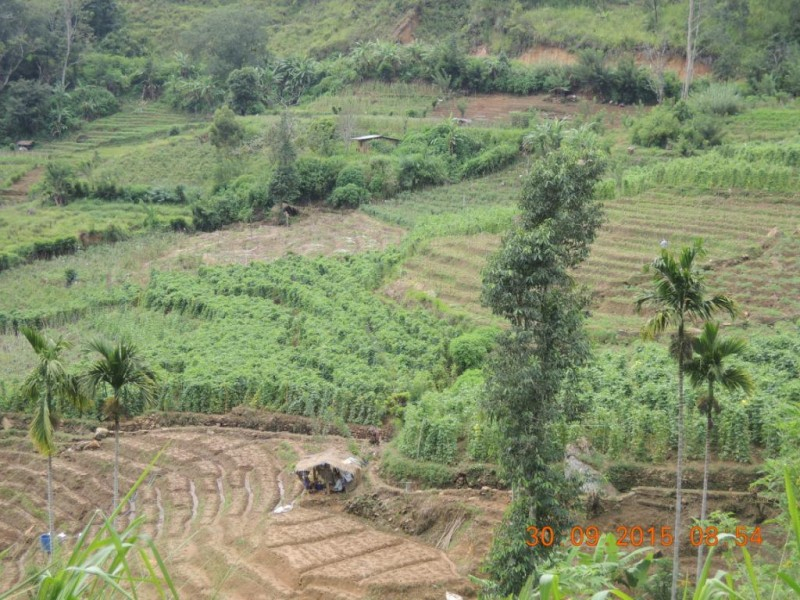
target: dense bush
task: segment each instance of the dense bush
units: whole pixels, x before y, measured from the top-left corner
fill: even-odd
[[[397,177],[399,188],[407,190],[430,185],[440,185],[448,181],[448,172],[447,165],[441,157],[435,156],[425,156],[421,154],[408,154],[399,156]]]
[[[363,170],[359,164],[350,164],[341,169],[336,179],[336,189],[351,184],[361,188],[366,188],[366,181]]]
[[[634,125],[632,136],[632,143],[642,146],[666,148],[669,143],[678,139],[681,132],[681,123],[674,113],[669,107],[663,106],[653,109],[648,116],[641,119]]]
[[[227,100],[230,106],[236,114],[241,115],[259,114],[272,104],[272,97],[274,93],[271,71],[257,67],[243,67],[243,68],[231,71],[227,78],[226,84],[227,88]]]
[[[285,203],[291,204],[300,199],[300,178],[296,167],[294,163],[279,164],[273,173],[268,186],[268,196],[270,205]]]
[[[325,159],[314,157],[301,157],[295,163],[299,181],[299,200],[305,202],[319,201],[327,198],[336,184],[337,176],[342,166],[341,160],[335,158]]]
[[[39,259],[51,259],[55,257],[74,253],[79,248],[78,240],[74,237],[66,237],[53,240],[35,242],[31,251],[30,258]]]
[[[736,85],[731,83],[712,83],[708,87],[701,91],[694,93],[690,97],[690,103],[694,111],[712,115],[725,116],[737,114],[743,110],[744,103],[742,98]]]
[[[114,114],[119,110],[119,102],[115,96],[106,89],[95,86],[82,86],[77,88],[69,93],[69,104],[74,114],[88,121]]]
[[[722,138],[722,124],[717,115],[694,111],[684,102],[680,101],[672,106],[664,105],[655,108],[646,116],[642,118],[634,125],[632,135],[632,142],[639,145],[665,148],[674,143],[678,143],[678,150],[685,155],[691,155],[695,149],[718,145]]]
[[[390,198],[396,193],[398,188],[396,160],[385,156],[375,156],[370,159],[367,178],[368,180],[367,187],[370,193],[373,197],[384,198]]]
[[[193,222],[196,229],[200,231],[209,232],[214,231],[234,222],[249,220],[252,214],[252,207],[248,200],[231,189],[225,189],[196,204],[192,208]]]
[[[483,328],[467,333],[461,335],[451,341],[449,347],[449,352],[452,360],[458,372],[461,373],[467,370],[481,367],[486,356],[493,345],[497,332],[496,330]]]
[[[209,140],[217,149],[224,150],[230,150],[240,145],[244,137],[244,128],[236,119],[234,112],[227,106],[223,106],[215,111],[213,122],[209,131]]]
[[[366,203],[369,199],[369,193],[365,188],[352,183],[347,183],[346,185],[335,188],[328,199],[329,204],[336,208],[356,208],[362,204]]]
[[[51,120],[51,105],[53,94],[53,89],[49,85],[25,79],[11,82],[6,86],[0,99],[0,133],[5,137],[16,139],[49,133],[49,128]]]
[[[441,392],[430,391],[423,395],[420,401],[408,405],[405,410],[403,427],[398,437],[398,447],[404,455],[416,459],[451,464],[458,459],[458,442],[464,440],[468,440],[478,416],[478,400],[484,389],[484,380],[481,372],[473,369],[464,372],[452,386]]]
[[[486,150],[474,158],[468,160],[464,163],[463,170],[464,177],[480,177],[499,170],[511,164],[519,155],[518,147],[510,144],[502,144]]]
[[[143,203],[148,204],[187,204],[197,195],[196,191],[188,190],[184,185],[178,185],[173,188],[155,187],[140,185],[134,185],[124,186],[108,180],[102,180],[92,185],[87,182],[82,182],[81,197],[90,197],[112,202],[129,202],[135,204]]]
[[[165,96],[167,100],[174,108],[194,113],[209,113],[218,107],[223,102],[224,92],[211,77],[204,76],[185,78],[173,76],[165,85]]]
[[[416,482],[425,488],[442,488],[452,485],[457,477],[458,473],[454,468],[446,466],[440,462],[420,461],[407,458],[390,450],[383,453],[380,463],[381,474],[391,480],[401,484],[406,481]]]
[[[569,391],[586,413],[573,431],[574,436],[587,438],[595,450],[614,458],[626,457],[631,460],[661,462],[674,455],[677,433],[673,416],[676,412],[675,367],[665,348],[657,345],[637,343],[627,351],[608,350],[598,353],[594,364],[583,369]],[[763,448],[772,456],[789,447],[780,430],[781,412],[792,397],[794,379],[800,371],[800,364],[795,353],[800,349],[800,334],[795,330],[763,338],[748,345],[743,358],[736,361],[754,377],[757,390],[748,398],[720,390],[716,391],[723,412],[713,418],[716,425],[712,431],[712,449],[723,459],[747,463],[751,458],[751,443]],[[691,458],[701,458],[704,450],[704,432],[705,416],[696,409],[696,391],[687,387],[687,411],[686,416],[687,450]]]

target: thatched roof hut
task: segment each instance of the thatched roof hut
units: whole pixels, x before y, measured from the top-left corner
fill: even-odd
[[[354,488],[360,480],[364,464],[359,458],[338,453],[332,450],[324,452],[305,458],[296,463],[295,472],[307,490],[312,492],[326,489],[330,491],[348,491]]]

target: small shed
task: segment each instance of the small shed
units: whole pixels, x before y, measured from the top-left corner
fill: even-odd
[[[16,142],[16,151],[28,151],[32,150],[36,142],[32,140],[21,140]]]
[[[368,152],[369,148],[368,144],[373,141],[378,140],[385,140],[395,144],[400,142],[402,140],[379,134],[371,134],[351,138],[352,141],[356,141],[358,144],[358,150],[361,152]]]
[[[295,472],[307,491],[312,493],[317,491],[340,492],[351,491],[360,481],[364,464],[359,458],[329,450],[303,459],[295,465]]]

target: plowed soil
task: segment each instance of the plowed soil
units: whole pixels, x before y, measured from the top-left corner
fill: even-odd
[[[183,238],[169,254],[156,262],[155,267],[176,260],[192,259],[203,264],[245,264],[255,260],[274,260],[289,252],[305,256],[350,254],[382,249],[401,240],[406,231],[396,227],[385,224],[357,211],[328,211],[314,207],[303,207],[299,217],[293,219],[288,227],[262,224],[238,225],[211,233],[201,233]]]
[[[300,456],[329,447],[345,448],[344,438],[272,433],[210,427],[182,427],[121,433],[121,490],[126,491],[160,449],[167,448],[149,480],[138,490],[120,525],[140,514],[146,515],[145,531],[156,540],[182,598],[277,599],[443,598],[447,589],[471,596],[471,586],[445,552],[394,529],[343,513],[340,498],[301,495],[302,488],[288,467]],[[46,530],[45,461],[33,451],[23,432],[11,431],[0,437],[0,459],[3,475],[0,491],[0,552],[9,549],[1,562],[0,591],[19,581],[31,565],[44,565],[44,555],[38,547],[38,534]],[[108,511],[112,502],[113,438],[102,440],[100,450],[75,451],[77,440],[53,459],[56,531],[67,533],[69,545],[96,509]],[[276,514],[274,508],[294,501],[292,511]]]
[[[466,104],[464,116],[477,124],[510,121],[510,113],[515,112],[538,111],[541,117],[570,119],[578,115],[593,114],[604,111],[607,125],[613,127],[620,126],[623,114],[636,115],[636,106],[619,106],[612,104],[603,104],[592,102],[592,97],[584,98],[579,95],[571,100],[564,100],[545,95],[518,96],[507,94],[477,94],[448,100],[437,105],[433,112],[433,116],[445,118],[450,116],[459,117],[460,113],[458,106],[462,102]]]

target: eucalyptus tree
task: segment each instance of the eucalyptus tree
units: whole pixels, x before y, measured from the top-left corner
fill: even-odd
[[[708,480],[710,445],[710,435],[713,425],[712,412],[720,413],[721,407],[715,395],[715,385],[720,385],[728,391],[741,391],[749,394],[753,388],[752,380],[745,370],[737,366],[727,366],[728,359],[742,353],[746,345],[746,340],[739,338],[722,339],[719,335],[719,324],[711,321],[705,323],[701,335],[692,342],[694,355],[685,367],[690,379],[691,384],[695,387],[707,386],[707,393],[698,397],[698,408],[706,414],[705,447],[703,485],[700,520],[705,520],[707,513]],[[699,580],[703,563],[703,544],[699,544],[698,549],[697,569],[696,578]]]
[[[647,321],[642,331],[642,336],[651,340],[671,327],[677,328],[670,347],[678,365],[678,403],[677,426],[678,440],[676,470],[676,495],[671,600],[676,600],[678,586],[682,505],[682,475],[684,456],[684,420],[685,406],[684,383],[685,367],[692,354],[691,338],[687,333],[687,324],[698,321],[707,321],[716,311],[723,310],[735,317],[736,309],[734,302],[725,295],[716,295],[707,299],[703,275],[697,261],[705,254],[701,240],[696,240],[692,245],[681,249],[677,256],[665,248],[646,270],[652,273],[652,289],[637,299],[635,305],[637,312],[641,311],[646,304],[655,307],[655,312]]]
[[[57,450],[54,435],[59,422],[59,413],[61,405],[66,401],[83,409],[88,405],[87,398],[80,393],[76,378],[68,373],[62,358],[62,353],[70,347],[70,343],[62,338],[53,340],[34,328],[21,326],[21,331],[37,356],[38,362],[23,384],[23,392],[33,405],[33,415],[29,428],[29,435],[34,445],[39,452],[47,457],[47,482],[48,532],[52,541],[54,528],[53,517],[52,459]]]
[[[107,386],[111,388],[112,394],[105,399],[103,407],[105,414],[114,419],[115,437],[115,447],[113,493],[113,507],[116,508],[119,497],[119,418],[130,413],[131,403],[139,400],[144,407],[153,403],[156,384],[156,375],[143,361],[136,346],[127,340],[121,340],[113,345],[104,340],[93,340],[88,346],[90,350],[101,355],[90,367],[85,376],[86,385],[94,394],[99,386]]]

